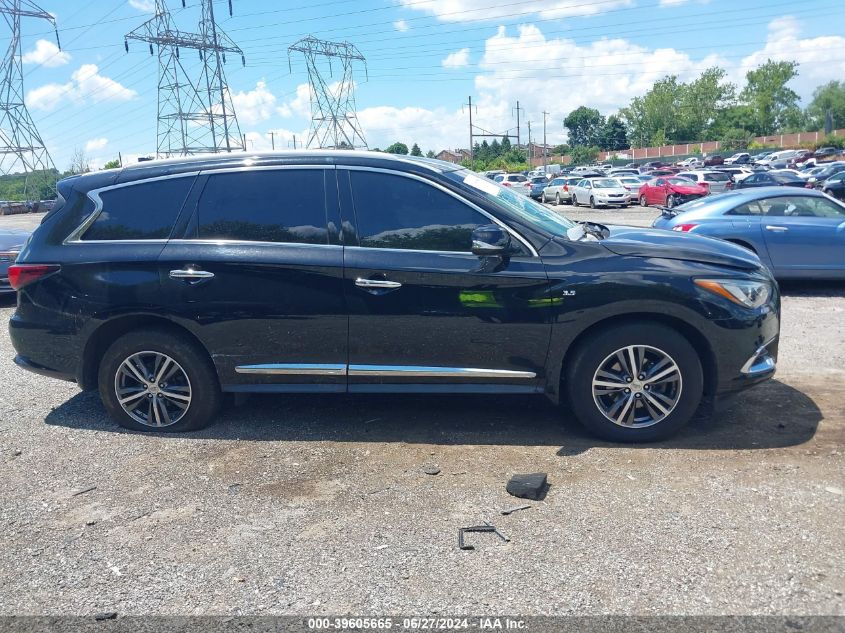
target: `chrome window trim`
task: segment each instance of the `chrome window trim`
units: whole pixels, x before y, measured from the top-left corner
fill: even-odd
[[[536,378],[536,372],[526,371],[477,368],[391,365],[331,364],[302,364],[298,363],[284,364],[268,364],[242,365],[235,368],[237,374],[286,375],[321,375],[362,377],[360,376],[403,377],[441,377],[474,379],[475,378],[507,378],[530,379]]]
[[[242,365],[235,368],[236,373],[243,374],[284,375],[312,375],[345,376],[347,373],[347,364],[257,364],[255,365]]]
[[[86,197],[96,204],[94,211],[86,217],[80,225],[63,240],[63,245],[98,243],[141,243],[145,244],[166,243],[167,239],[158,238],[147,240],[81,240],[82,236],[95,221],[103,209],[103,203],[100,194],[109,191],[126,187],[135,186],[152,182],[177,178],[197,177],[201,171],[193,171],[171,174],[110,185],[91,190],[86,193]]]
[[[261,241],[239,240],[195,239],[185,238],[176,238],[165,241],[171,244],[196,244],[226,246],[269,246],[287,248],[319,248],[342,249],[344,245],[334,244],[322,244],[287,242],[273,242]]]
[[[418,175],[392,169],[363,166],[337,165],[337,170],[364,171],[389,174],[420,181],[441,191],[481,214],[505,230],[525,246],[533,257],[539,257],[537,250],[521,235],[509,226],[474,203],[462,197],[440,184]],[[458,252],[462,254],[471,254],[471,250],[463,251],[414,251],[414,249],[390,249],[399,251],[430,252]],[[384,250],[377,247],[358,247],[362,248],[370,248]]]
[[[246,171],[259,171],[282,170],[305,169],[314,169],[333,170],[337,168],[334,164],[306,164],[263,165],[250,165],[235,167],[230,167],[217,169],[213,168],[204,168],[199,170],[199,175],[212,175],[222,173],[234,173]]]

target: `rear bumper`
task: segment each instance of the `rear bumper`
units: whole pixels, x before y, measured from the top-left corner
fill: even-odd
[[[24,356],[16,355],[14,361],[16,365],[26,370],[43,376],[72,382],[76,382],[75,376],[70,374],[43,366],[36,363]]]

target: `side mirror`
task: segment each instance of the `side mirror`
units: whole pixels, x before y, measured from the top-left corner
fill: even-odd
[[[494,224],[480,226],[473,230],[471,237],[472,241],[472,253],[478,256],[485,256],[502,255],[506,254],[510,251],[511,243],[511,236],[505,229],[498,225]]]

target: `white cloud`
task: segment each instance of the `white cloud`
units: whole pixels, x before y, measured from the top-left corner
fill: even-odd
[[[72,56],[68,53],[60,50],[55,44],[48,40],[40,39],[36,41],[35,49],[27,52],[22,55],[22,62],[25,64],[38,64],[47,67],[56,67],[68,64]]]
[[[71,81],[64,84],[47,84],[29,91],[26,96],[26,101],[28,105],[36,109],[48,111],[54,109],[62,100],[69,100],[78,104],[91,102],[118,101],[127,101],[133,99],[137,96],[137,92],[126,87],[114,80],[98,73],[98,67],[94,64],[84,64],[71,75]]]
[[[104,148],[108,143],[108,139],[103,137],[91,139],[86,142],[85,147],[85,152],[91,152],[98,151]]]
[[[311,92],[309,84],[305,83],[297,85],[295,96],[293,99],[281,105],[277,110],[278,114],[284,118],[288,118],[293,116],[310,117],[310,112]]]
[[[467,141],[468,125],[466,115],[459,110],[451,111],[441,108],[433,110],[417,107],[376,106],[358,110],[358,118],[369,146],[383,148],[396,141],[402,141],[410,145],[417,142],[425,153],[430,148],[436,152],[444,148],[453,148],[457,144],[465,147]]]
[[[411,28],[408,24],[403,18],[394,22],[393,21],[393,25],[396,30],[400,32],[406,32]]]
[[[238,119],[246,125],[252,125],[270,118],[276,113],[276,97],[267,87],[266,82],[262,79],[256,83],[255,89],[247,92],[238,92],[231,95]]]
[[[745,57],[730,69],[732,80],[740,85],[744,84],[745,74],[770,59],[774,61],[799,61],[798,76],[790,82],[790,86],[805,100],[811,96],[814,89],[820,85],[834,79],[838,80],[845,76],[845,60],[830,53],[845,48],[845,37],[839,35],[823,36],[805,39],[800,39],[801,29],[799,21],[790,15],[773,20],[769,23],[767,41],[763,48]]]
[[[469,63],[469,58],[470,48],[464,48],[452,53],[442,60],[442,66],[446,68],[459,68],[467,66]]]
[[[527,19],[532,16],[538,16],[545,19],[595,15],[617,7],[633,5],[633,0],[606,0],[590,2],[583,0],[533,0],[517,3],[510,2],[491,5],[490,0],[433,0],[422,3],[417,0],[402,0],[403,6],[428,13],[443,21],[451,22],[496,20],[506,16],[519,17],[523,16]]]
[[[134,8],[140,11],[147,13],[154,13],[155,9],[155,3],[151,0],[129,0],[129,5]]]

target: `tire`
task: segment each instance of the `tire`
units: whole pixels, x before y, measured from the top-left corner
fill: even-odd
[[[578,207],[578,204],[576,196],[573,194],[572,193],[571,199],[571,203],[573,207]]]
[[[703,372],[699,356],[690,343],[678,332],[666,326],[642,322],[618,326],[595,333],[579,343],[565,369],[565,391],[572,409],[580,423],[592,433],[607,440],[619,442],[649,442],[663,440],[675,434],[690,421],[701,401],[703,389]],[[674,365],[677,370],[651,384],[635,376],[627,394],[621,389],[593,385],[594,379],[602,380],[616,373],[609,364],[617,362],[616,350],[624,350],[629,346],[640,346],[643,352],[645,375],[654,367],[658,376]],[[650,404],[656,400],[668,413],[664,414]],[[660,358],[669,359],[669,365],[660,370]],[[604,384],[629,384],[621,378]],[[622,418],[621,422],[613,422],[606,413]],[[614,412],[613,406],[620,398],[623,406]],[[608,372],[598,376],[600,368]],[[632,404],[626,409],[628,399]]]
[[[200,346],[187,338],[161,328],[149,328],[129,332],[115,341],[104,354],[99,366],[98,379],[100,396],[110,417],[123,427],[138,431],[183,432],[202,428],[211,423],[221,406],[222,398],[217,375],[211,360]],[[150,373],[163,370],[162,382],[157,385],[155,380],[142,383],[138,378],[143,375],[142,368],[146,368]],[[137,397],[122,405],[117,392],[123,390],[122,396]],[[125,364],[132,361],[135,371]]]
[[[541,202],[544,204],[548,203],[547,202],[545,191],[541,194]]]
[[[675,198],[673,195],[669,195],[666,199],[666,205],[669,209],[674,208],[675,204]]]
[[[641,195],[640,198],[639,202],[640,206],[644,207],[648,207],[647,199],[646,199],[645,195]]]
[[[595,201],[593,196],[591,196],[590,199],[590,206],[592,209],[596,209],[596,206]]]
[[[561,205],[561,201],[560,194],[558,191],[555,196],[555,206],[559,206]]]

